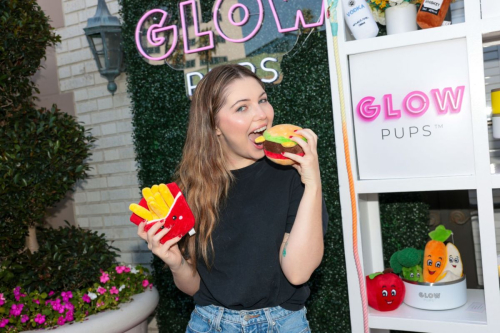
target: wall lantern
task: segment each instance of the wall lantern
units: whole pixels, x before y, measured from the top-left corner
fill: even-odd
[[[87,25],[84,29],[89,45],[91,49],[99,71],[102,76],[107,78],[108,82],[107,89],[113,94],[117,90],[117,86],[114,80],[123,70],[123,52],[121,42],[121,25],[118,18],[111,15],[104,0],[98,0],[97,10],[95,15],[87,20]]]

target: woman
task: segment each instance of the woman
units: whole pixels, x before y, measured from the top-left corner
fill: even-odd
[[[304,305],[310,290],[305,284],[320,263],[323,255],[323,238],[328,218],[322,197],[317,150],[317,137],[309,128],[296,131],[308,140],[291,137],[305,152],[304,157],[289,153],[283,155],[297,162],[292,168],[274,164],[264,157],[263,147],[253,141],[267,128],[272,127],[274,113],[261,80],[247,68],[237,65],[223,65],[213,69],[200,81],[192,98],[187,136],[175,181],[184,193],[196,219],[196,236],[173,239],[162,245],[158,241],[170,230],[164,229],[155,235],[161,225],[157,224],[145,233],[143,222],[138,229],[139,236],[148,242],[149,249],[166,263],[172,272],[175,284],[181,291],[193,296],[196,305],[187,328],[187,332],[306,332],[310,332]]]

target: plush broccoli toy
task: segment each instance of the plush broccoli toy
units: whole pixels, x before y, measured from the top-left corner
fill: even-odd
[[[402,274],[403,278],[406,280],[418,282],[423,282],[422,264],[424,251],[413,248],[406,248],[396,252],[391,256],[390,261],[390,265],[396,274]]]

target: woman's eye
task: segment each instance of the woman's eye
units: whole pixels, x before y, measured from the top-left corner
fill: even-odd
[[[246,106],[242,106],[240,107],[235,111],[240,112],[246,110]]]
[[[438,268],[441,266],[441,262],[439,261],[438,260],[435,264],[435,267]]]
[[[265,99],[262,99],[258,102],[261,103],[265,103],[269,100]]]

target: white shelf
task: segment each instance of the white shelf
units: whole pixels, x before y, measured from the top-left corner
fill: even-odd
[[[466,33],[466,25],[462,23],[453,25],[436,28],[419,30],[402,34],[391,35],[359,40],[354,40],[346,42],[343,46],[346,54],[349,55],[373,51],[393,48],[425,43],[434,42],[465,37]]]
[[[487,320],[486,317],[484,294],[484,290],[473,290],[469,289],[467,292],[467,303],[463,306],[456,309],[444,311],[430,311],[413,308],[404,304],[394,311],[382,312],[369,308],[369,324],[370,328],[379,329],[404,330],[409,330],[422,332],[437,333],[451,332],[458,333],[468,333],[482,331],[486,329]],[[474,310],[479,305],[483,305],[483,310]]]
[[[372,180],[358,180],[356,183],[356,189],[359,194],[378,193],[410,192],[423,191],[434,191],[457,190],[468,190],[476,188],[476,180],[475,176],[457,176],[453,177],[440,177],[424,178],[402,179]]]
[[[492,18],[486,18],[481,20],[481,30],[483,34],[494,34],[499,32],[500,30],[500,16]]]

